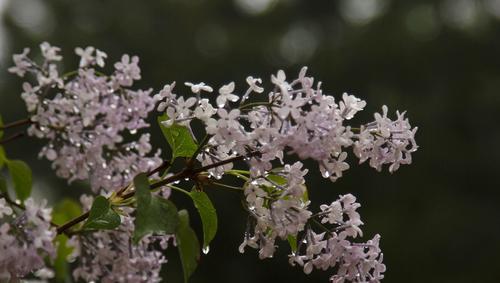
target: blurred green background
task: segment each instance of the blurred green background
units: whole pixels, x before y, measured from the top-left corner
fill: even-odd
[[[412,125],[418,126],[417,141],[420,147],[411,166],[404,166],[394,174],[378,173],[366,164],[359,166],[352,160],[352,169],[335,184],[324,180],[315,172],[311,174],[310,195],[314,204],[329,203],[341,193],[351,192],[359,198],[366,239],[380,232],[387,270],[385,282],[498,282],[500,242],[499,200],[500,138],[498,112],[500,108],[500,0],[457,0],[423,1],[367,0],[312,1],[286,0],[168,0],[145,1],[119,0],[50,1],[34,0],[0,0],[0,112],[7,123],[27,116],[21,98],[21,80],[5,71],[11,64],[11,53],[18,53],[26,46],[35,50],[42,40],[61,47],[69,70],[78,64],[72,49],[92,45],[107,52],[111,61],[118,60],[123,53],[140,55],[143,79],[138,86],[159,89],[168,81],[203,81],[215,87],[233,80],[244,90],[246,75],[260,76],[266,79],[280,67],[291,76],[297,74],[301,66],[309,65],[310,74],[323,81],[324,91],[339,97],[345,90],[365,99],[369,105],[355,122],[367,121],[384,103],[392,110],[407,110]],[[220,229],[209,254],[204,256],[191,282],[328,282],[329,272],[314,272],[310,275],[288,265],[286,244],[282,244],[280,253],[270,260],[260,261],[253,250],[241,255],[237,249],[245,230],[246,217],[239,204],[239,195],[230,192],[210,190],[219,213]],[[47,161],[37,159],[40,141],[24,139],[6,146],[10,156],[26,160],[34,167],[37,195],[49,195],[53,202],[68,192],[76,195],[87,190],[83,184],[68,185],[53,174]],[[176,251],[172,249],[168,251],[169,262],[164,268],[167,282],[181,282],[182,274]],[[181,195],[173,198],[183,207],[193,208]],[[162,146],[164,142],[154,126],[156,146]],[[193,217],[199,231],[199,219]]]

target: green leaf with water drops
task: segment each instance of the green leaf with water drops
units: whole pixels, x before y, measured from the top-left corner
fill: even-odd
[[[197,267],[200,256],[200,246],[196,234],[190,226],[189,221],[189,215],[186,210],[182,210],[178,212],[180,223],[176,233],[176,242],[178,247],[182,265],[183,269],[184,278],[184,282],[188,282],[190,277]]]
[[[172,159],[179,157],[191,157],[196,151],[198,147],[189,128],[175,123],[170,126],[165,126],[162,122],[166,121],[170,118],[165,114],[158,117],[158,123],[161,129],[163,134],[171,148],[172,152]]]
[[[18,199],[22,201],[26,200],[30,196],[32,188],[32,172],[29,166],[24,162],[20,160],[6,160],[7,166],[11,176],[14,187],[14,190]]]
[[[174,234],[176,231],[179,224],[179,220],[176,206],[169,200],[151,194],[149,181],[147,175],[142,173],[138,175],[134,178],[134,184],[136,192],[137,206],[137,214],[134,222],[135,228],[133,238],[135,243],[139,242],[141,238],[151,233]]]
[[[90,210],[88,219],[83,226],[82,229],[87,230],[92,230],[107,229],[109,230],[114,229],[120,225],[121,221],[120,216],[114,211],[110,205],[109,201],[103,196],[99,196],[95,198],[95,199]]]
[[[192,190],[190,193],[190,195],[193,200],[195,206],[198,211],[202,221],[203,231],[203,237],[204,239],[203,244],[203,248],[204,252],[208,252],[210,242],[212,241],[215,236],[217,231],[218,221],[217,217],[216,210],[207,194],[205,192]]]

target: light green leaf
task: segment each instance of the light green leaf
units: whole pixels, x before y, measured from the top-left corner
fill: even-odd
[[[265,177],[267,178],[273,182],[279,185],[285,185],[287,183],[287,179],[285,177],[278,175],[270,174]]]
[[[32,174],[31,170],[28,165],[24,162],[20,160],[9,160],[6,161],[14,186],[14,188],[17,198],[23,201],[29,197],[31,193],[32,187]]]
[[[288,235],[287,239],[291,249],[292,253],[293,253],[297,252],[297,237],[293,235]]]
[[[176,242],[178,247],[183,269],[184,277],[184,282],[188,282],[190,277],[197,267],[200,256],[200,246],[198,240],[194,231],[190,226],[189,221],[189,215],[186,210],[182,210],[178,213],[180,221],[180,224],[176,234]]]
[[[52,220],[56,225],[61,225],[72,219],[77,217],[82,214],[82,210],[80,204],[72,199],[66,198],[61,201],[57,203],[54,207],[52,214]]]
[[[198,147],[190,131],[186,126],[182,126],[174,123],[172,126],[168,127],[164,126],[161,122],[168,120],[168,116],[165,114],[158,117],[158,122],[163,134],[170,146],[172,151],[172,159],[175,159],[177,157],[191,157],[196,151]]]
[[[207,249],[210,243],[215,236],[217,231],[218,221],[216,211],[211,201],[206,193],[201,191],[191,191],[190,194],[193,200],[194,204],[198,211],[202,220],[204,241],[203,242],[203,248]]]
[[[147,176],[144,174],[139,174],[134,179],[134,184],[136,192],[137,206],[137,215],[134,222],[135,224],[135,228],[133,237],[135,243],[138,243],[143,236],[152,233],[174,234],[179,224],[177,209],[171,201],[165,199],[151,194],[149,181]]]
[[[55,240],[57,244],[57,254],[56,258],[54,262],[55,280],[57,282],[71,282],[71,277],[69,265],[67,258],[72,252],[72,248],[67,246],[68,237],[63,234],[57,236]]]
[[[121,222],[120,216],[110,207],[110,203],[106,198],[102,196],[97,196],[92,205],[89,216],[82,228],[85,230],[111,229],[113,229],[119,226]]]

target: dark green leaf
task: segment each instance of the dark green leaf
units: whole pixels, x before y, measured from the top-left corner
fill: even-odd
[[[106,198],[102,196],[97,196],[92,205],[89,216],[87,220],[83,226],[83,229],[88,230],[109,229],[113,229],[119,226],[121,222],[120,216],[110,207],[110,203]]]
[[[14,188],[17,198],[23,201],[29,197],[31,193],[32,187],[32,174],[31,170],[28,165],[24,162],[19,160],[10,160],[6,162],[14,185]]]
[[[4,165],[7,161],[7,158],[3,147],[0,144],[0,170],[2,169]]]
[[[184,277],[184,282],[188,282],[188,280],[197,267],[200,256],[200,246],[198,240],[194,231],[190,226],[189,221],[189,213],[185,210],[180,210],[179,213],[180,224],[176,234],[176,241],[179,251],[183,269]]]
[[[179,125],[174,123],[172,126],[168,127],[164,126],[161,122],[168,120],[168,116],[165,114],[158,117],[158,122],[163,134],[170,146],[172,151],[172,158],[174,159],[177,157],[191,157],[196,151],[198,147],[190,131],[187,127]]]
[[[143,236],[152,233],[174,234],[178,226],[179,222],[177,213],[177,209],[171,201],[165,199],[151,194],[148,178],[145,174],[140,174],[134,178],[134,184],[136,192],[137,206],[137,214],[135,219],[134,242],[138,243]]]
[[[217,231],[217,226],[218,224],[216,210],[213,205],[207,194],[201,191],[191,191],[190,194],[193,200],[194,204],[198,211],[200,215],[202,221],[204,238],[203,245],[204,249],[207,249],[210,243],[215,236]]]

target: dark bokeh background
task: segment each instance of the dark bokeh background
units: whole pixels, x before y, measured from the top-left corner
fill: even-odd
[[[388,267],[385,282],[497,282],[500,250],[499,195],[500,132],[497,115],[500,108],[500,0],[389,1],[385,0],[300,1],[296,0],[199,0],[181,1],[86,0],[82,1],[0,0],[0,110],[6,122],[25,117],[24,106],[20,98],[21,81],[6,71],[11,62],[10,55],[26,46],[34,48],[45,40],[62,47],[68,63],[77,64],[72,52],[74,47],[92,45],[106,51],[113,61],[123,53],[140,55],[143,78],[139,86],[160,89],[164,83],[174,81],[203,81],[215,87],[234,79],[243,90],[245,76],[252,75],[266,78],[280,67],[295,75],[304,64],[310,67],[310,73],[324,82],[324,90],[337,96],[346,90],[368,101],[367,108],[356,121],[365,121],[385,103],[393,110],[407,110],[413,125],[419,126],[417,140],[421,148],[414,156],[414,165],[403,167],[394,174],[375,172],[366,165],[356,166],[334,184],[311,174],[310,194],[314,204],[331,202],[338,194],[352,192],[360,199],[366,237],[381,233],[385,261]],[[208,256],[204,256],[191,282],[327,282],[329,273],[315,272],[307,277],[300,269],[288,266],[285,245],[274,259],[260,261],[253,250],[241,256],[237,250],[245,228],[245,216],[239,205],[239,195],[230,192],[210,191],[219,212],[220,230]],[[61,191],[83,192],[85,185],[70,186],[55,177],[48,163],[36,159],[39,142],[26,139],[7,146],[9,155],[29,161],[37,172],[36,187],[39,194],[54,194],[51,199],[56,200]],[[171,250],[169,263],[164,267],[168,282],[181,282],[181,274],[176,252]],[[183,205],[190,207],[180,196],[173,197]],[[158,135],[154,142],[160,146],[163,140]]]

